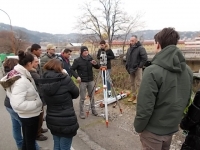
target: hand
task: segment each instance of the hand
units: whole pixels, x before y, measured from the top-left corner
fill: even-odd
[[[90,61],[93,65],[97,65],[97,62],[95,60],[91,60],[93,61]]]
[[[79,76],[76,81],[79,83],[81,83],[81,78]]]

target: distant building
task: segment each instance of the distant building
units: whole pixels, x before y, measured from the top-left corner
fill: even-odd
[[[186,41],[185,44],[185,50],[200,50],[200,37],[195,37],[195,40],[193,41]]]

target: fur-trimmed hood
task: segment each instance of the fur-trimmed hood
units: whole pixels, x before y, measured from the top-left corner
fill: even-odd
[[[18,76],[15,76],[11,78],[7,79],[7,76],[3,77],[0,82],[0,83],[4,89],[11,87],[15,82],[16,81],[22,77],[20,75],[16,75]]]

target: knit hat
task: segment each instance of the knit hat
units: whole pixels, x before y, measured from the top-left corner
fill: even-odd
[[[81,46],[80,51],[81,49],[81,55],[84,51],[88,51],[88,48],[85,46]]]
[[[99,43],[101,44],[105,44],[107,43],[103,40]]]

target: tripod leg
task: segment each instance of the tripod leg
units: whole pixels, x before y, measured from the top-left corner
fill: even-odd
[[[120,111],[122,115],[122,110],[118,99],[114,88],[113,85],[112,81],[111,80],[110,74],[107,74],[109,82],[110,82],[112,91],[116,100],[116,102],[120,110]]]
[[[108,128],[108,110],[107,103],[108,99],[107,98],[107,82],[106,78],[107,74],[106,73],[106,69],[104,68],[102,69],[102,73],[103,87],[104,101],[105,107],[105,111],[106,125]]]

